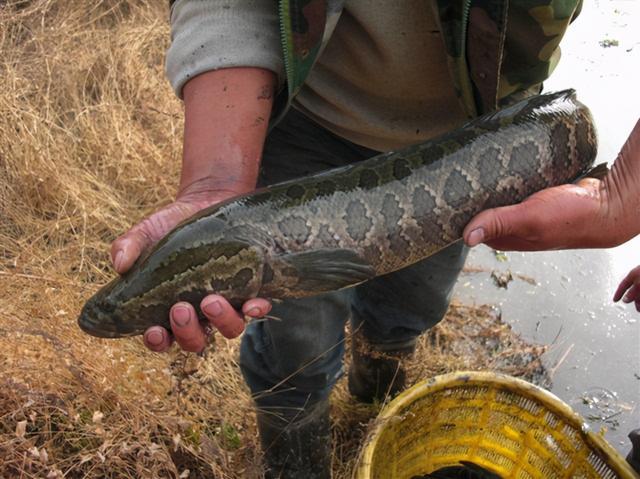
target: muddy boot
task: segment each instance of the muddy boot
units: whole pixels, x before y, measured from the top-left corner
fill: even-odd
[[[405,388],[406,374],[403,362],[411,357],[416,347],[416,338],[402,342],[376,343],[369,342],[359,330],[352,335],[351,342],[352,361],[348,376],[348,385],[350,393],[362,402],[371,403],[375,401],[383,401],[388,397],[393,397]]]
[[[640,474],[640,428],[634,430],[630,432],[628,436],[631,441],[632,445],[632,449],[631,450],[626,458],[627,461],[636,472]]]
[[[265,479],[331,479],[331,439],[329,409],[329,400],[324,400],[317,404],[310,410],[298,411],[294,414],[288,412],[280,415],[259,411],[257,415],[260,437],[264,454],[265,465],[267,469]]]

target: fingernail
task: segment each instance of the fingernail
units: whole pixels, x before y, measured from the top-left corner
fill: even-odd
[[[254,317],[258,317],[262,316],[261,308],[255,307],[251,309],[246,313],[249,316]]]
[[[469,243],[468,241],[469,246],[475,246],[483,242],[484,238],[484,231],[482,227],[480,227],[470,232],[469,236]]]
[[[222,307],[219,301],[214,301],[212,302],[207,304],[203,306],[203,310],[208,314],[212,316],[217,316],[221,314],[222,312]]]
[[[153,331],[149,333],[148,333],[146,337],[147,341],[150,345],[157,346],[161,345],[164,339],[162,333],[161,333],[157,331]]]
[[[116,270],[116,271],[120,271],[121,263],[122,265],[123,256],[123,252],[122,250],[118,250],[115,256],[114,262],[114,266]]]
[[[179,327],[183,327],[187,325],[191,319],[190,314],[187,308],[183,306],[175,306],[172,311],[172,319]]]
[[[632,300],[631,296],[627,294],[625,294],[622,299],[623,302],[626,303],[630,303]]]

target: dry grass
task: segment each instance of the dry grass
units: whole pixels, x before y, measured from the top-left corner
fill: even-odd
[[[111,241],[129,225],[171,198],[176,188],[181,144],[181,107],[163,77],[163,55],[168,42],[168,12],[164,1],[107,0],[92,2],[53,0],[0,1],[0,180],[0,473],[0,477],[48,478],[65,477],[187,477],[248,478],[261,476],[259,451],[250,399],[237,369],[237,342],[218,342],[217,350],[205,360],[173,351],[169,356],[147,353],[138,339],[111,341],[93,339],[81,333],[74,322],[83,301],[112,275],[106,255]],[[453,308],[448,322],[424,338],[414,367],[415,379],[454,369],[498,369],[532,377],[540,350],[524,345],[486,309]],[[353,403],[341,383],[334,397],[336,477],[349,477],[360,439],[376,409]]]

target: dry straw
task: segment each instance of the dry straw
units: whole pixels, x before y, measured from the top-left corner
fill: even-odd
[[[173,198],[178,176],[182,133],[181,106],[163,77],[163,56],[169,40],[168,13],[166,2],[122,1],[11,0],[0,2],[0,234],[0,477],[92,478],[185,477],[248,478],[261,476],[260,457],[250,399],[237,368],[237,342],[218,341],[217,350],[205,360],[175,352],[159,356],[146,351],[138,338],[116,341],[96,340],[81,333],[74,322],[83,301],[112,275],[107,254],[110,242],[134,222]],[[423,339],[414,372],[423,377],[453,369],[498,368],[521,376],[540,370],[538,348],[530,348],[518,340],[504,324],[484,310],[454,308],[450,321]],[[335,439],[334,469],[337,477],[348,477],[366,424],[378,409],[354,404],[341,383],[335,396]],[[459,351],[473,352],[467,360]]]

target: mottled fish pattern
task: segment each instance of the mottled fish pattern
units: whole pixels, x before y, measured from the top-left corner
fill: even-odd
[[[276,299],[308,296],[348,287],[421,261],[460,238],[464,227],[471,218],[483,209],[519,202],[538,190],[575,180],[590,168],[597,150],[596,133],[589,110],[576,99],[574,90],[536,96],[472,121],[461,128],[427,142],[374,157],[360,163],[268,187],[205,209],[174,229],[125,275],[112,281],[87,302],[78,321],[83,331],[102,337],[118,337],[139,334],[154,323],[168,328],[169,307],[177,301],[187,301],[197,305],[206,294],[217,291],[238,306],[246,299],[257,296]]]

